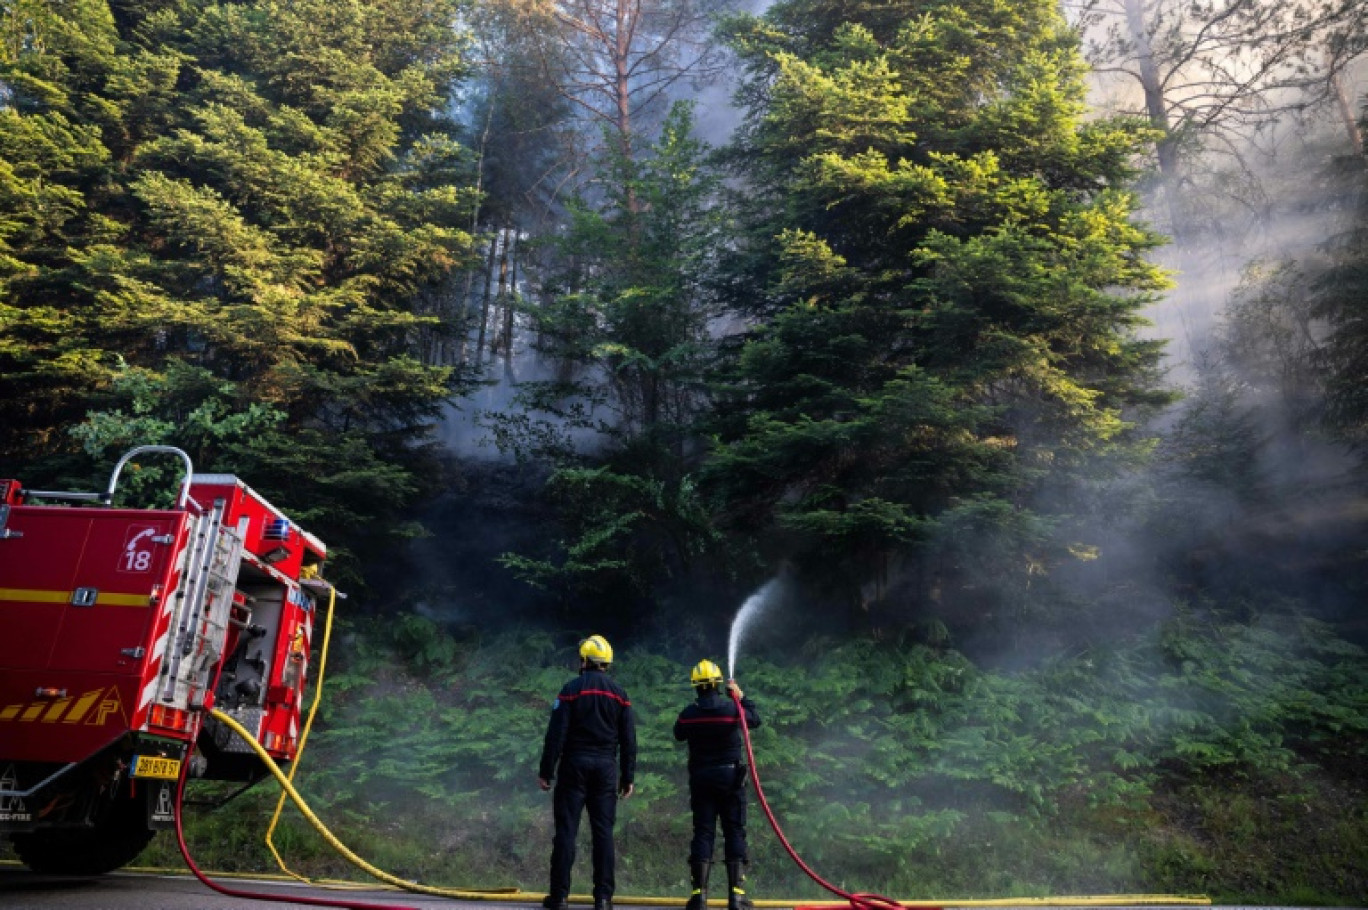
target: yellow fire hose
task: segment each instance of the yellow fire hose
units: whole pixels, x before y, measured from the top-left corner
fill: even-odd
[[[336,588],[328,584],[329,600],[322,641],[312,703],[300,736],[295,758],[289,770],[288,780],[292,783],[299,768],[313,722],[321,702],[334,613],[337,596]],[[312,880],[291,870],[280,855],[273,841],[273,837],[287,799],[287,793],[282,790],[264,838],[265,843],[283,873],[299,881],[308,882]],[[301,570],[301,577],[317,578],[317,567],[310,566]]]

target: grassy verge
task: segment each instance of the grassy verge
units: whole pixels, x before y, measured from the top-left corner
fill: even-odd
[[[1176,621],[1154,640],[1010,673],[984,671],[952,651],[860,644],[813,648],[818,656],[750,660],[745,681],[766,720],[754,740],[767,793],[795,847],[811,865],[842,887],[912,898],[1035,896],[1102,893],[1207,893],[1217,900],[1255,904],[1364,905],[1368,897],[1368,664],[1363,654],[1312,622],[1286,617],[1254,627]],[[549,799],[534,783],[548,699],[571,673],[547,637],[534,633],[459,639],[409,620],[401,635],[374,629],[352,635],[297,781],[323,819],[360,855],[401,877],[455,887],[544,889],[551,832]],[[637,796],[621,805],[618,828],[620,890],[625,894],[684,895],[689,824],[682,750],[669,734],[674,715],[689,699],[686,668],[635,647],[616,669],[639,711],[641,754]],[[207,867],[243,871],[275,868],[261,841],[276,797],[269,783],[188,826],[194,855]],[[797,898],[824,896],[787,858],[757,809],[751,809],[752,894]],[[274,840],[295,871],[311,876],[356,876],[290,809]],[[142,858],[144,863],[179,865],[173,841],[163,836]],[[586,831],[576,883],[588,885]]]

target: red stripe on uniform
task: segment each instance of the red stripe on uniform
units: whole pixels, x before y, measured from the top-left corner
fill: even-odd
[[[559,695],[560,701],[567,701],[574,700],[582,696],[595,695],[607,697],[616,701],[625,706],[631,706],[630,701],[608,690],[583,690],[578,693],[571,695]]]

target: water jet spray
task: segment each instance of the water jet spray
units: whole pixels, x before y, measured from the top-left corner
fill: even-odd
[[[726,669],[730,679],[736,676],[736,664],[742,638],[757,618],[771,602],[782,576],[778,576],[764,584],[746,599],[734,618],[730,628]]]

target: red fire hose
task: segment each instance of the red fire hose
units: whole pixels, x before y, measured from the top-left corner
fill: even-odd
[[[806,864],[793,848],[781,829],[765,797],[758,774],[749,730],[745,717],[745,711],[736,690],[732,689],[732,697],[736,705],[750,770],[750,775],[756,791],[757,799],[778,839],[788,854],[805,874],[824,889],[848,901],[853,910],[903,910],[911,906],[881,895],[869,893],[854,893],[846,891],[825,880]]]

